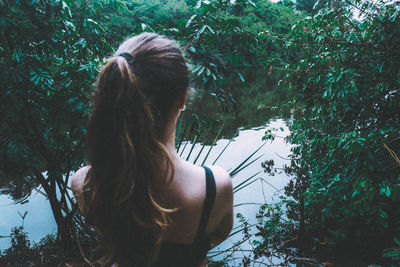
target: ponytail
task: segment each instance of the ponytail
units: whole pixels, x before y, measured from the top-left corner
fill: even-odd
[[[182,55],[178,52],[185,70],[178,72],[186,75],[182,85],[178,88],[169,81],[179,77],[167,77],[162,88],[153,79],[155,75],[146,75],[146,71],[160,68],[159,64],[166,64],[163,61],[152,63],[151,59],[156,56],[165,60],[167,52],[176,51],[176,47],[168,40],[157,35],[146,34],[130,39],[130,46],[136,47],[137,55],[135,59],[142,59],[141,63],[132,60],[127,56],[115,56],[110,58],[100,73],[94,97],[92,111],[87,130],[87,137],[91,169],[85,185],[91,192],[85,213],[88,223],[96,226],[103,239],[105,254],[101,261],[102,266],[109,266],[115,262],[122,266],[147,266],[152,255],[152,251],[156,244],[160,242],[169,224],[168,214],[174,210],[164,208],[163,202],[159,195],[154,193],[156,184],[161,182],[167,185],[173,177],[173,167],[171,159],[162,141],[171,111],[171,103],[175,103],[177,97],[187,86],[187,70]],[[141,57],[141,50],[158,49],[159,53],[152,53],[147,59],[151,64],[146,64],[145,57]],[[162,40],[161,45],[150,45],[152,40]],[[176,55],[168,62],[175,68]],[[166,41],[169,46],[162,46]],[[160,94],[160,89],[167,91]],[[172,99],[165,99],[166,95]]]

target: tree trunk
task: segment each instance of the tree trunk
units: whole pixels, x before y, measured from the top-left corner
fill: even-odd
[[[68,208],[65,201],[61,202],[57,199],[55,181],[53,178],[49,177],[46,179],[40,172],[36,172],[36,176],[45,191],[47,197],[50,203],[53,215],[57,225],[57,239],[62,248],[67,255],[73,250],[74,242],[73,232],[74,226],[72,221],[71,216],[63,215],[63,209],[65,210]]]

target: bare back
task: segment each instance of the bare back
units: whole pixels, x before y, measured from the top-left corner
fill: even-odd
[[[178,208],[178,210],[170,215],[172,222],[171,226],[167,232],[164,241],[172,243],[187,244],[193,243],[198,229],[206,193],[205,172],[203,168],[180,159],[174,160],[174,176],[169,186],[160,191],[167,207],[168,208]],[[216,197],[212,211],[206,227],[206,232],[209,236],[212,243],[217,244],[223,241],[227,236],[232,228],[233,220],[233,199],[232,186],[230,178],[226,171],[213,165],[211,169],[214,175],[216,186]],[[82,211],[85,205],[82,193],[82,189],[86,175],[90,167],[86,166],[78,170],[74,175],[72,181],[72,189],[76,197],[79,206]]]

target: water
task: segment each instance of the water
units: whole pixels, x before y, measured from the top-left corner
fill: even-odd
[[[5,195],[0,195],[0,236],[9,236],[12,227],[18,226],[22,225],[22,219],[20,215],[22,215],[27,211],[23,226],[28,234],[29,240],[37,242],[46,234],[56,233],[57,227],[48,200],[41,194],[33,191],[31,196],[27,200],[29,201],[24,204],[14,204],[14,201],[9,197]],[[0,251],[8,248],[11,244],[10,238],[0,238]]]
[[[262,156],[232,179],[233,188],[234,187],[253,175],[259,172],[261,172],[253,178],[257,180],[245,188],[235,193],[234,198],[235,214],[239,213],[246,217],[250,225],[256,223],[255,215],[258,211],[261,204],[268,203],[273,203],[279,201],[279,196],[283,194],[283,187],[289,182],[290,178],[284,173],[271,176],[262,171],[261,163],[270,159],[274,160],[276,168],[288,163],[286,159],[290,152],[291,145],[286,143],[284,138],[290,133],[285,123],[282,119],[277,119],[264,126],[240,131],[238,135],[218,160],[215,165],[231,170],[238,165],[261,146],[265,141],[262,140],[266,130],[274,128],[278,129],[282,127],[283,131],[278,130],[277,137],[274,141],[267,141],[265,145],[252,157],[255,158]],[[239,233],[226,240],[208,254],[215,255],[215,260],[220,260],[229,255],[230,251],[224,252],[230,248],[237,242],[243,240],[243,233]],[[229,141],[228,139],[222,139],[217,141],[216,145],[212,150],[205,164],[211,164],[217,157]],[[235,249],[242,251],[234,254],[241,254],[243,251],[252,250],[251,240],[255,239],[255,236]],[[193,150],[189,161],[193,161],[202,147],[199,143]],[[205,148],[197,162],[202,162],[208,150]],[[234,228],[240,224],[239,220],[235,217]],[[239,261],[232,261],[229,266],[237,266]],[[281,259],[273,258],[273,264],[279,263]],[[190,150],[186,148],[182,156],[186,156]],[[251,227],[250,230],[253,235],[256,231],[255,227]],[[237,256],[242,259],[242,254]]]
[[[234,187],[242,182],[247,178],[259,172],[261,172],[253,178],[258,180],[234,194],[235,213],[240,213],[248,219],[250,224],[256,223],[255,214],[258,212],[259,204],[268,203],[272,203],[279,200],[279,195],[283,194],[282,188],[286,185],[290,178],[283,174],[278,174],[274,176],[270,176],[262,171],[261,163],[267,160],[273,159],[277,167],[289,162],[283,159],[290,153],[291,145],[286,143],[283,138],[289,134],[289,131],[282,119],[278,119],[270,122],[270,124],[255,128],[247,129],[242,129],[215,164],[228,170],[231,170],[237,166],[265,142],[261,140],[268,128],[284,128],[276,134],[280,136],[273,141],[269,141],[254,155],[254,159],[261,155],[260,158],[242,171],[232,181]],[[25,204],[13,204],[13,200],[4,195],[0,195],[0,235],[8,236],[12,227],[21,225],[22,219],[18,212],[22,214],[26,211],[28,212],[24,222],[24,226],[30,240],[37,242],[40,238],[49,233],[56,233],[56,225],[48,202],[44,196],[34,191]],[[236,242],[243,239],[243,235],[238,233],[225,241],[210,252],[210,255],[221,252],[215,259],[222,259],[225,255],[224,251],[230,248]],[[211,165],[229,141],[228,139],[220,139],[212,149],[206,162],[205,165]],[[196,144],[189,159],[192,163],[201,148],[201,144]],[[0,249],[4,249],[10,246],[10,238],[0,238]],[[208,150],[209,146],[207,146],[199,157],[198,164],[202,162]],[[246,242],[239,247],[244,251],[251,249],[250,243]],[[185,159],[189,152],[188,145],[182,155]],[[235,217],[234,227],[240,224]]]

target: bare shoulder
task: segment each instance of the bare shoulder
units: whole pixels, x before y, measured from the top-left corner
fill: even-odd
[[[73,175],[71,181],[71,188],[74,194],[77,195],[81,193],[82,192],[83,184],[84,184],[87,173],[90,168],[90,166],[84,166],[76,171]]]
[[[213,244],[217,244],[221,242],[226,239],[228,235],[232,228],[233,222],[233,192],[231,178],[227,171],[222,168],[215,166],[210,166],[214,176],[216,184],[216,200],[213,209],[211,222],[208,229],[210,234],[210,239]]]
[[[223,196],[223,198],[232,198],[233,193],[232,189],[232,185],[231,178],[227,171],[224,169],[220,167],[216,166],[209,166],[212,171],[215,179],[217,190],[217,194],[219,194]]]
[[[212,171],[217,185],[218,187],[218,185],[224,188],[232,190],[232,187],[231,178],[227,171],[224,169],[220,167],[216,166],[211,166],[209,167]]]

